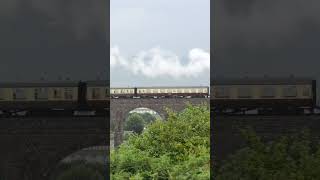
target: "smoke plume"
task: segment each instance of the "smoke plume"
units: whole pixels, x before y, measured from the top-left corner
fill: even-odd
[[[119,67],[136,75],[142,75],[151,78],[161,77],[166,76],[175,78],[192,77],[196,77],[205,72],[208,72],[210,68],[210,53],[204,50],[196,48],[189,51],[187,63],[183,63],[182,59],[178,56],[171,52],[162,49],[158,47],[145,51],[140,51],[137,55],[130,59],[126,58],[122,56],[118,47],[112,47],[110,51],[110,62],[111,68]]]

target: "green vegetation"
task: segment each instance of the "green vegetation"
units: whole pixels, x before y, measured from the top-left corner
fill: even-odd
[[[111,151],[111,179],[115,180],[132,179],[136,180],[153,179],[201,179],[209,179],[210,171],[210,112],[207,106],[190,106],[183,111],[179,113],[168,111],[168,117],[166,121],[157,120],[149,125],[147,129],[140,134],[134,134],[130,136],[128,140],[115,150]]]
[[[251,130],[243,131],[247,141],[248,145],[245,149],[240,150],[223,163],[222,166],[217,168],[214,179],[219,180],[237,180],[241,179],[250,180],[271,180],[269,179],[278,180],[286,179],[291,180],[315,180],[320,178],[320,144],[312,140],[309,132],[305,130],[298,134],[291,136],[287,136],[280,138],[273,142],[269,143],[263,143],[259,137]]]
[[[95,164],[88,163],[81,161],[75,161],[71,163],[64,163],[59,166],[56,173],[55,174],[51,179],[58,180],[104,180],[105,178],[106,173],[106,169],[105,165],[97,163]]]
[[[155,116],[154,116],[149,113],[142,113],[144,114],[137,113],[133,113],[129,115],[126,121],[124,129],[127,131],[132,131],[139,134],[143,131],[145,126],[146,126],[152,122],[156,120]]]
[[[143,131],[145,124],[144,120],[141,115],[140,115],[137,113],[132,113],[134,114],[130,114],[130,115],[126,121],[124,129],[127,131],[132,131],[139,134]]]
[[[140,114],[144,120],[146,125],[151,123],[155,121],[156,119],[155,115],[153,115],[149,113],[144,113]]]

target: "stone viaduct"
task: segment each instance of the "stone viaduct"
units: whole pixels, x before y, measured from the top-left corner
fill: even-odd
[[[43,114],[35,116],[17,117],[0,117],[0,141],[1,145],[0,152],[0,178],[4,178],[10,180],[41,180],[48,179],[55,171],[57,166],[63,159],[76,152],[86,148],[97,146],[109,146],[108,141],[110,139],[108,131],[110,124],[110,118],[115,125],[115,146],[118,146],[122,141],[124,120],[128,115],[131,110],[142,107],[149,108],[157,112],[161,116],[165,118],[167,114],[165,110],[166,107],[176,111],[182,111],[189,103],[194,105],[205,104],[209,105],[209,98],[191,98],[187,99],[183,98],[143,99],[110,99],[110,111],[108,110],[103,113],[93,116],[70,116],[62,115],[52,116],[48,114]],[[108,155],[108,151],[106,151],[106,156]]]
[[[111,123],[114,123],[115,127],[114,132],[114,145],[117,146],[122,143],[123,134],[124,122],[130,111],[134,110],[134,109],[143,107],[151,109],[157,112],[161,117],[165,118],[167,114],[165,108],[169,108],[175,111],[180,111],[184,109],[188,103],[195,105],[205,104],[209,105],[209,98],[188,98],[190,99],[182,98],[165,98],[157,99],[149,98],[133,99],[129,99],[111,99],[110,103],[111,115]]]

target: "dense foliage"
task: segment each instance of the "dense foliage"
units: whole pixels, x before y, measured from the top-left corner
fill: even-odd
[[[168,118],[164,121],[157,120],[149,125],[141,135],[134,134],[123,144],[118,149],[111,151],[111,176],[113,180],[132,179],[138,180],[141,179],[209,179],[210,167],[210,113],[207,106],[190,106],[183,111],[179,113],[168,111]]]
[[[156,119],[155,115],[153,115],[149,113],[142,113],[140,114],[141,116],[144,120],[146,125],[150,123],[151,123],[156,120]]]
[[[215,180],[237,180],[241,179],[250,180],[271,180],[269,179],[278,180],[313,180],[320,179],[320,148],[319,144],[312,140],[309,132],[305,130],[298,134],[291,136],[287,136],[280,138],[273,142],[269,143],[263,143],[257,135],[250,129],[245,131],[246,138],[248,142],[248,146],[245,148],[239,151],[228,159],[216,172]]]
[[[125,127],[123,128],[127,131],[132,131],[132,132],[140,134],[147,125],[156,120],[156,117],[153,115],[149,113],[131,113],[126,120]]]
[[[124,129],[127,131],[132,131],[139,134],[143,131],[145,126],[145,122],[141,115],[140,115],[137,113],[133,113],[131,114],[130,114],[126,121]]]
[[[75,161],[71,163],[66,163],[60,164],[57,170],[59,170],[52,177],[51,179],[58,180],[104,180],[106,176],[106,169],[105,165],[97,163],[94,164],[88,163],[81,161]]]

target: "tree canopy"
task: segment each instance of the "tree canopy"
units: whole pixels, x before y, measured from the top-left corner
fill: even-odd
[[[136,113],[131,113],[133,114],[130,114],[125,123],[125,127],[124,127],[126,131],[132,131],[139,134],[142,132],[145,126],[145,122],[143,118],[140,114]]]
[[[57,180],[103,180],[105,179],[103,175],[96,169],[82,164],[77,164],[79,165],[75,165],[61,173],[57,178]]]
[[[290,136],[284,136],[268,143],[264,143],[252,130],[249,129],[244,132],[248,145],[246,148],[241,149],[224,162],[217,170],[214,175],[216,180],[235,180],[244,179],[253,180],[257,179],[262,180],[281,180],[285,179],[292,180],[314,180],[320,178],[320,148],[319,143],[315,142],[311,136],[309,131],[305,130],[300,133]]]
[[[111,176],[113,180],[122,179],[205,179],[209,179],[210,173],[210,112],[207,106],[193,106],[189,105],[184,111],[178,113],[168,110],[168,117],[165,121],[157,120],[150,124],[147,129],[140,134],[135,134],[129,137],[127,141],[111,152]]]

